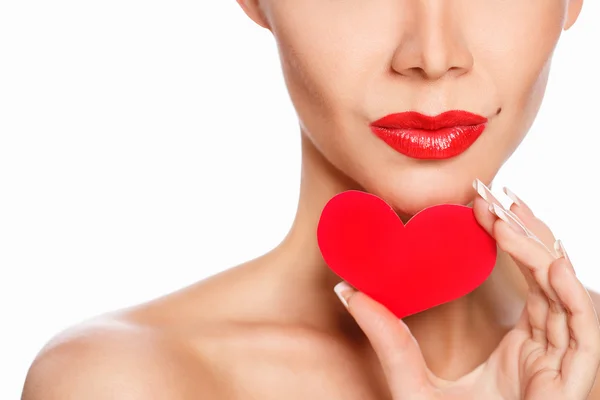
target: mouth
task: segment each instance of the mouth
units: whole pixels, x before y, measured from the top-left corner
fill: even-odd
[[[409,157],[419,159],[445,159],[457,156],[467,150],[479,137],[485,129],[488,119],[480,115],[461,110],[451,110],[435,116],[429,116],[416,112],[405,112],[388,115],[370,124],[373,133],[395,150]]]

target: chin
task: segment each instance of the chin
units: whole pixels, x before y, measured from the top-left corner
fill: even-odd
[[[413,216],[425,208],[440,204],[451,204],[470,205],[475,197],[475,192],[472,185],[474,179],[478,178],[485,182],[487,177],[494,175],[487,171],[479,171],[461,167],[465,167],[464,163],[450,160],[440,162],[420,163],[408,162],[412,165],[382,167],[379,173],[372,171],[365,174],[374,178],[364,182],[363,186],[366,191],[374,194],[386,201],[404,221]]]

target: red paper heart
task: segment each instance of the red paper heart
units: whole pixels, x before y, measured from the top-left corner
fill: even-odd
[[[350,284],[385,306],[399,318],[414,314],[461,297],[472,291],[485,281],[493,269],[496,259],[496,242],[476,221],[472,208],[460,205],[446,204],[429,207],[416,214],[405,226],[390,206],[377,196],[359,191],[346,191],[335,196],[327,203],[322,212],[317,230],[318,244],[325,261],[334,272]]]

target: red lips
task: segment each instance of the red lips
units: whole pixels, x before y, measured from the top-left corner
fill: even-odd
[[[416,112],[406,112],[388,115],[370,124],[372,131],[387,144],[398,152],[410,157],[420,159],[444,159],[456,156],[467,150],[485,130],[488,119],[483,116],[460,110],[453,110],[434,116],[429,116]]]

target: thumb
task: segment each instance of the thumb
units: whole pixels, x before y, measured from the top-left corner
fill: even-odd
[[[422,394],[430,384],[427,373],[427,367],[418,344],[416,340],[405,323],[385,307],[365,294],[356,290],[343,281],[336,285],[334,290],[369,340],[382,366],[393,396]]]

